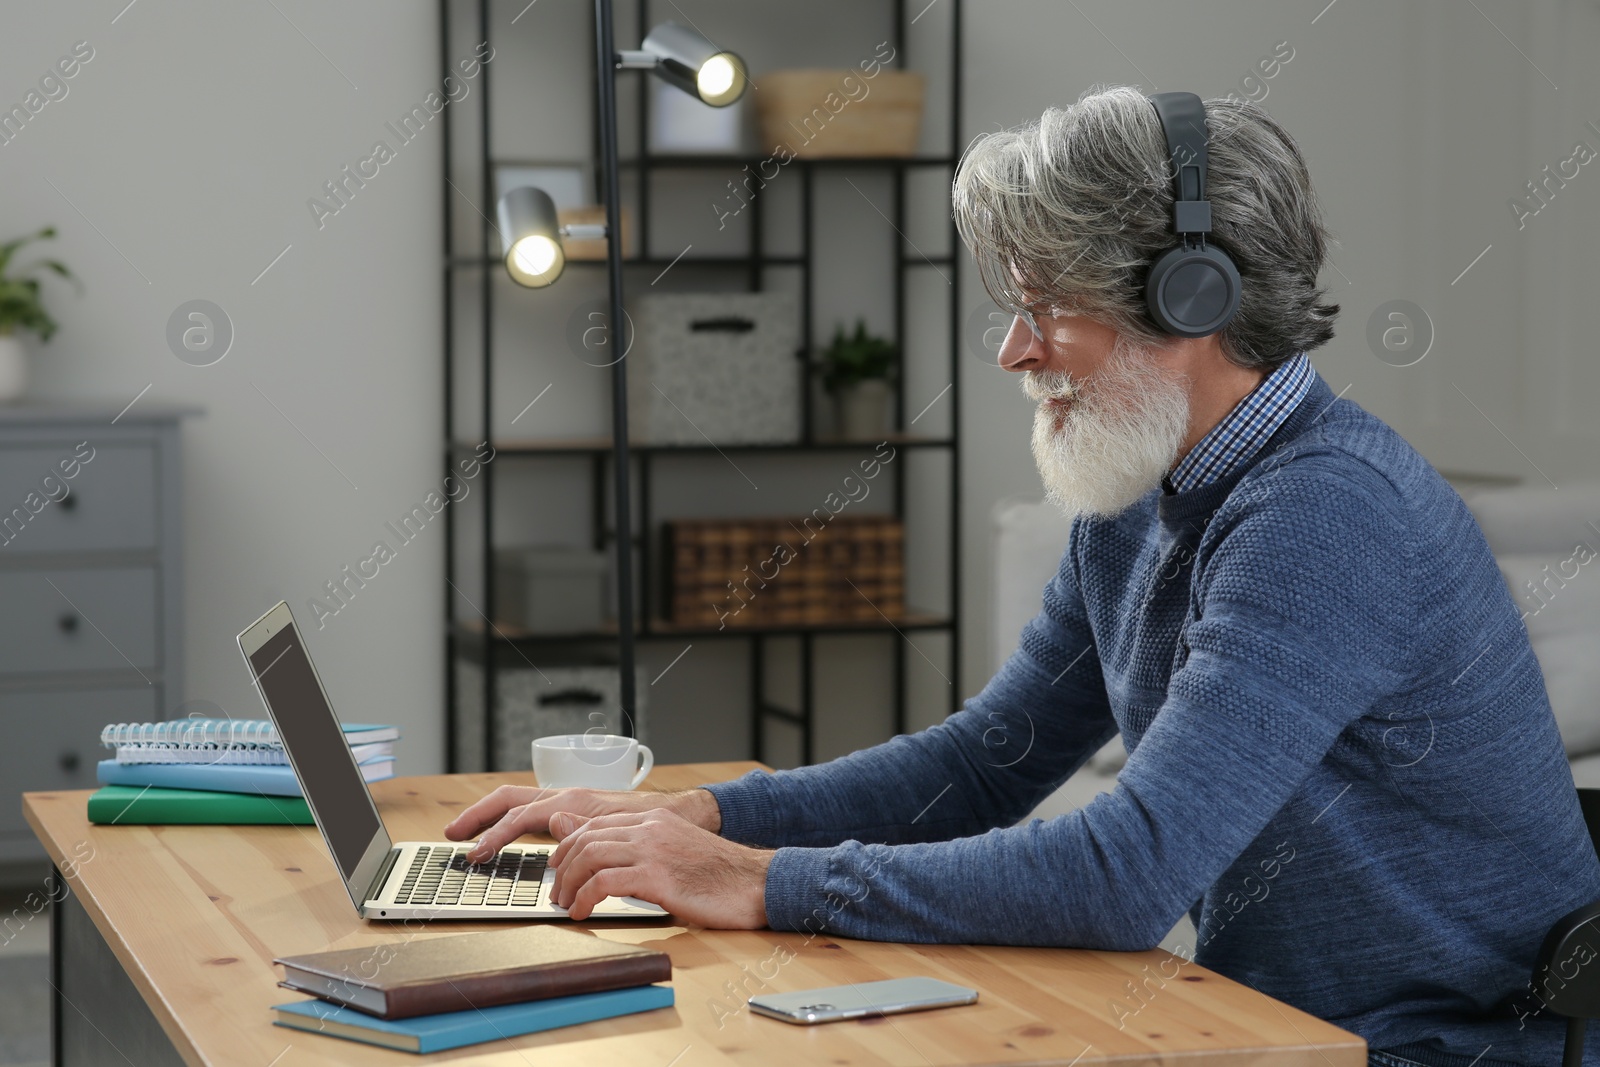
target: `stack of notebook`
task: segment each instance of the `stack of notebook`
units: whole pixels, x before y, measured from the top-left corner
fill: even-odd
[[[91,823],[313,824],[313,819],[274,726],[269,720],[183,719],[150,723],[119,723],[106,726],[101,735],[102,744],[115,751],[115,757],[97,763],[97,779],[103,787],[91,796],[87,810]],[[344,736],[366,782],[394,777],[394,745],[400,734],[394,726],[344,724]]]
[[[424,1054],[673,1005],[673,989],[655,983],[671,979],[671,959],[665,952],[606,941],[575,929],[541,925],[481,933],[426,938],[274,959],[286,971],[281,986],[317,995],[314,999],[273,1006],[277,1025]]]

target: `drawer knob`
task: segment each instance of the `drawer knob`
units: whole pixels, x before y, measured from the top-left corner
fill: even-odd
[[[70,511],[75,510],[77,506],[77,493],[69,492],[60,502],[60,506],[63,510]]]
[[[59,758],[59,764],[62,770],[68,772],[74,772],[78,769],[80,762],[79,754],[75,751],[69,751],[61,754]]]
[[[58,627],[63,633],[70,634],[75,632],[78,627],[78,618],[75,614],[67,613],[61,616],[58,621]]]

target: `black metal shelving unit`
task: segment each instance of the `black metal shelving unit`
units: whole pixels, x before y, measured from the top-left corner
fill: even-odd
[[[735,454],[822,454],[861,450],[866,443],[816,437],[810,386],[802,379],[801,441],[791,444],[661,445],[631,442],[639,500],[637,527],[628,533],[638,555],[637,641],[690,638],[741,641],[749,645],[753,758],[763,759],[767,719],[775,718],[800,728],[802,763],[813,763],[816,713],[813,680],[816,638],[824,635],[941,632],[948,634],[951,669],[959,670],[961,641],[960,294],[960,257],[906,254],[906,175],[915,168],[943,168],[953,176],[961,142],[961,0],[951,0],[949,155],[790,160],[786,165],[800,176],[801,250],[797,255],[768,255],[763,244],[765,200],[754,204],[747,255],[667,258],[650,255],[651,174],[658,170],[727,170],[761,163],[761,156],[676,154],[653,156],[648,149],[648,77],[636,71],[638,111],[636,156],[619,164],[637,176],[637,254],[626,257],[624,266],[657,270],[678,262],[745,270],[748,290],[761,290],[764,267],[798,267],[801,274],[801,356],[812,352],[815,175],[834,169],[885,168],[893,180],[893,227],[900,236],[894,263],[894,334],[904,351],[907,269],[950,267],[948,310],[951,436],[923,437],[896,431],[887,438],[895,449],[940,450],[949,453],[948,611],[930,613],[910,611],[891,622],[850,622],[719,629],[675,625],[658,616],[655,526],[651,495],[653,469],[660,460]],[[482,423],[499,457],[563,457],[588,463],[594,548],[608,549],[616,532],[607,527],[606,490],[611,438],[500,442],[493,440],[492,271],[501,269],[492,223],[495,167],[522,161],[496,158],[492,152],[490,70],[485,65],[480,82],[480,250],[478,255],[459,255],[452,230],[452,170],[451,109],[444,111],[444,461],[447,474],[474,448],[456,439],[454,381],[460,353],[454,335],[457,273],[481,271],[479,381]],[[615,641],[616,630],[531,635],[494,620],[493,531],[495,468],[483,468],[480,536],[482,583],[469,594],[459,587],[457,510],[447,511],[445,645],[447,668],[446,763],[451,772],[459,768],[456,672],[460,658],[469,654],[482,664],[483,767],[494,769],[496,672],[501,665],[521,663],[532,650]],[[798,638],[798,708],[775,705],[765,695],[769,640],[779,638]],[[893,646],[894,732],[903,734],[907,724],[906,643],[904,638]],[[449,70],[452,9],[462,0],[440,0],[441,62]],[[905,0],[892,0],[899,65],[905,67],[907,15]],[[894,390],[893,425],[906,425],[905,374],[900,374]],[[894,515],[906,517],[906,471],[893,474]],[[489,0],[466,0],[475,6],[480,41],[490,39]],[[652,25],[650,0],[636,0],[638,28]],[[573,260],[569,272],[604,269],[605,261]],[[962,247],[952,218],[949,224],[949,249]],[[457,597],[472,605],[472,616],[457,617]],[[950,711],[960,706],[959,686],[951,684]]]

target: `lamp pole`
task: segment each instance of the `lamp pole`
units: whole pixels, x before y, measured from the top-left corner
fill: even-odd
[[[596,0],[597,94],[601,173],[606,217],[607,274],[610,303],[607,336],[613,352],[624,349],[611,363],[614,470],[614,535],[616,558],[618,645],[622,728],[627,737],[635,736],[634,716],[636,695],[634,667],[635,649],[633,614],[631,503],[627,389],[625,356],[627,340],[623,304],[622,243],[623,237],[620,213],[616,87],[617,56],[614,45],[612,0]]]

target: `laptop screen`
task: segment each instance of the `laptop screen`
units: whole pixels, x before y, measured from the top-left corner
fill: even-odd
[[[283,744],[300,781],[317,824],[347,884],[355,878],[357,867],[377,835],[386,833],[374,803],[292,620],[269,638],[248,659]]]

